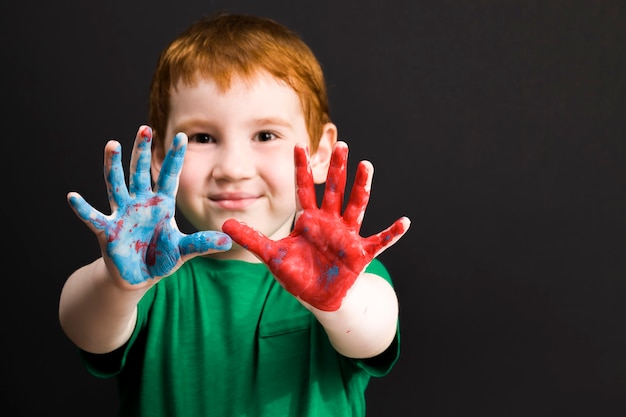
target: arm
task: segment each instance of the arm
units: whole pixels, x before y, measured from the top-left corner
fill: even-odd
[[[187,138],[184,134],[177,135],[164,160],[162,168],[153,191],[151,186],[150,167],[152,131],[146,126],[142,126],[137,133],[131,158],[131,170],[127,189],[121,164],[121,148],[119,142],[111,141],[105,147],[104,168],[105,178],[112,214],[106,217],[90,205],[77,193],[68,193],[68,201],[75,212],[96,235],[101,247],[102,257],[72,273],[64,286],[60,297],[59,312],[60,323],[67,336],[82,349],[94,353],[107,353],[123,345],[129,338],[135,326],[138,302],[151,286],[174,272],[187,260],[199,255],[230,249],[231,239],[221,232],[208,231],[185,235],[179,231],[174,219],[175,201],[178,179],[186,148]]]
[[[334,148],[325,188],[325,193],[321,208],[317,208],[314,185],[310,170],[308,154],[305,148],[298,146],[294,149],[296,172],[297,193],[300,205],[293,230],[289,236],[278,241],[272,241],[254,229],[233,219],[226,221],[222,228],[236,242],[250,250],[266,264],[283,287],[299,299],[316,317],[324,327],[334,347],[345,356],[359,358],[373,357],[385,350],[393,339],[397,328],[398,307],[396,293],[383,278],[363,272],[371,260],[402,237],[410,225],[409,218],[402,217],[386,230],[366,238],[360,237],[359,232],[370,193],[373,165],[363,160],[358,166],[350,199],[342,215],[340,214],[346,182],[347,146],[339,141]]]
[[[136,321],[136,305],[149,287],[145,286],[133,291],[116,285],[113,277],[106,266],[102,257],[92,263],[84,266],[73,273],[68,279],[62,289],[59,306],[59,315],[61,326],[68,337],[79,347],[92,353],[105,353],[110,352],[121,346],[131,337]]]
[[[325,329],[331,343],[337,351],[348,357],[357,358],[367,358],[375,356],[383,352],[391,343],[396,335],[398,315],[398,303],[395,291],[387,281],[378,275],[363,272],[357,279],[344,298],[340,308],[331,312],[318,309],[301,301],[316,317]]]

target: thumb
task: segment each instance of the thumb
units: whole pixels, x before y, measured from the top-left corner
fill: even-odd
[[[234,219],[228,219],[222,226],[222,230],[230,236],[232,240],[244,248],[248,250],[265,262],[269,261],[269,256],[272,252],[275,246],[275,242],[268,238],[256,229]]]
[[[179,248],[181,255],[199,255],[229,250],[232,245],[232,240],[227,234],[216,231],[200,231],[182,237],[179,242]]]

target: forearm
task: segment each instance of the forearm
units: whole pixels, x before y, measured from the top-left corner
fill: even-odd
[[[61,292],[59,307],[59,317],[61,325],[67,336],[81,349],[94,353],[106,353],[112,351],[121,346],[128,340],[133,331],[136,320],[136,306],[148,287],[137,290],[126,289],[117,286],[108,274],[104,261],[101,258],[77,270],[68,278]]]
[[[398,300],[395,292],[389,283],[382,278],[374,274],[364,273],[355,282],[353,286],[347,293],[339,310],[332,312],[322,311],[305,304],[309,308],[324,327],[334,348],[344,356],[355,358],[366,358],[375,356],[383,352],[391,343],[396,334],[398,315]]]

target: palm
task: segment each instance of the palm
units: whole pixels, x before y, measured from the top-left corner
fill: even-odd
[[[375,256],[394,243],[407,231],[408,219],[402,218],[382,232],[366,238],[361,237],[359,233],[370,192],[372,165],[363,161],[358,166],[354,185],[349,201],[342,215],[341,210],[346,182],[346,166],[348,147],[340,141],[333,151],[321,209],[317,207],[314,186],[306,150],[298,146],[295,150],[296,176],[299,201],[302,209],[298,214],[294,228],[290,235],[278,241],[272,241],[250,227],[235,220],[228,220],[222,228],[235,241],[248,249],[266,263],[276,278],[289,292],[320,310],[332,311],[337,310],[346,294],[365,267]]]
[[[155,189],[151,188],[150,169],[151,130],[146,127],[138,133],[131,160],[131,170],[128,190],[125,184],[121,160],[120,144],[116,143],[108,145],[105,155],[105,176],[112,213],[107,216],[96,210],[79,195],[72,192],[69,200],[77,215],[90,226],[99,237],[105,259],[114,266],[120,277],[131,284],[139,284],[153,278],[160,278],[171,274],[188,258],[204,252],[228,249],[231,241],[224,233],[208,231],[185,235],[179,231],[174,220],[175,208],[175,195],[178,178],[186,148],[185,136],[177,136],[172,147],[165,158]]]

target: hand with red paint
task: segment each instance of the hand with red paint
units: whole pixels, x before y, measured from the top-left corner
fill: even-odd
[[[402,237],[410,225],[409,219],[403,216],[385,230],[366,238],[359,235],[366,207],[369,200],[373,169],[372,163],[362,160],[358,166],[351,195],[342,216],[341,212],[344,196],[348,148],[344,142],[338,142],[333,150],[321,208],[317,207],[314,183],[311,171],[307,149],[297,145],[294,150],[297,191],[299,206],[293,231],[284,239],[273,241],[254,229],[234,219],[227,220],[222,228],[236,243],[249,250],[264,262],[287,291],[319,310],[332,311],[339,309],[346,294],[371,260]]]
[[[215,231],[204,231],[187,235],[180,232],[174,219],[176,190],[187,144],[187,136],[181,133],[176,136],[163,162],[160,174],[153,190],[151,186],[150,166],[151,156],[152,130],[143,125],[137,133],[131,158],[131,170],[129,178],[129,190],[126,186],[121,160],[121,145],[115,141],[110,141],[105,148],[105,178],[112,214],[107,216],[92,207],[77,193],[69,193],[68,200],[75,212],[90,228],[97,235],[107,267],[114,276],[121,278],[118,282],[131,284],[134,289],[155,283],[158,279],[170,275],[187,260],[198,255],[231,249],[232,242],[226,234]]]

